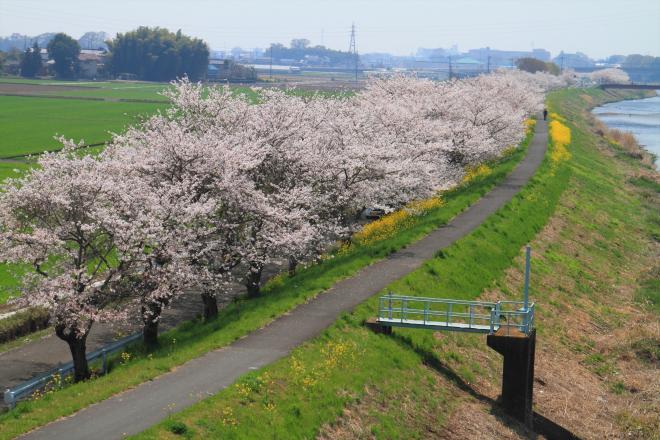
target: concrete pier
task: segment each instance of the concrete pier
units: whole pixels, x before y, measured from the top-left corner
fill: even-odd
[[[528,335],[514,330],[507,332],[504,327],[497,332],[487,336],[487,345],[503,356],[503,370],[501,404],[507,413],[524,423],[529,429],[533,428],[534,421],[532,408],[533,394],[535,348],[536,333],[534,328]]]

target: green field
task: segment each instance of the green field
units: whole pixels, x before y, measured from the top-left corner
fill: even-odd
[[[86,144],[103,143],[111,138],[110,132],[122,132],[126,126],[138,122],[141,117],[152,114],[167,107],[167,99],[160,94],[170,85],[162,83],[150,83],[117,81],[107,82],[72,82],[49,80],[32,80],[8,78],[0,79],[0,159],[49,151],[61,147],[54,136],[61,135],[78,141],[83,139]],[[257,93],[249,87],[231,87],[235,94],[245,94],[252,100],[256,99]],[[303,90],[293,90],[292,94],[309,95],[316,92]],[[320,92],[324,96],[337,95],[332,92]]]
[[[110,132],[121,132],[125,127],[138,121],[139,116],[152,114],[165,106],[161,104],[93,101],[28,97],[0,96],[0,158],[37,153],[58,148],[60,144],[53,137],[59,134],[77,141],[83,139],[87,145],[104,142],[110,139]]]

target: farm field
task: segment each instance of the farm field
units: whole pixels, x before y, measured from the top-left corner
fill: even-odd
[[[170,86],[163,83],[146,83],[117,81],[109,82],[74,82],[47,80],[32,80],[5,78],[0,80],[0,159],[38,153],[59,148],[60,144],[53,136],[60,135],[79,141],[83,139],[86,144],[97,144],[109,140],[112,132],[120,132],[127,126],[138,121],[140,117],[150,115],[167,106],[167,100],[160,93]],[[232,86],[233,92],[246,94],[250,99],[256,99],[256,92],[249,87]],[[317,91],[300,89],[291,93],[308,95]],[[323,95],[334,95],[337,93],[325,91]]]
[[[16,79],[12,78],[1,78],[0,83],[0,94],[5,95],[55,96],[77,97],[107,99],[154,100],[166,102],[165,98],[159,94],[169,86],[164,83],[153,83],[118,81],[96,82]]]
[[[58,148],[59,142],[52,137],[60,135],[77,140],[84,139],[86,144],[102,143],[110,138],[109,132],[118,132],[137,120],[139,116],[151,114],[164,107],[164,104],[111,102],[14,96],[0,96],[0,158],[4,158],[37,153]]]

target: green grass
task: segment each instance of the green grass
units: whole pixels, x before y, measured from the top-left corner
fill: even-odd
[[[15,161],[0,161],[0,182],[7,178],[14,177],[19,177],[22,171],[28,169],[30,165],[23,162]]]
[[[264,296],[252,300],[240,299],[222,310],[218,319],[205,323],[195,321],[187,322],[161,336],[162,345],[155,351],[147,354],[139,345],[132,350],[132,360],[123,366],[116,359],[111,364],[111,373],[90,382],[76,384],[48,395],[43,400],[22,402],[13,410],[0,416],[0,439],[9,438],[66,415],[155,377],[187,361],[214,349],[227,345],[248,333],[261,327],[289,310],[330,287],[340,279],[353,275],[361,268],[422,237],[439,226],[446,223],[457,214],[478,199],[507,175],[524,155],[525,149],[519,149],[498,164],[493,164],[493,173],[486,177],[443,194],[445,205],[420,218],[407,229],[388,239],[368,246],[355,246],[349,252],[324,260],[321,264],[309,266],[292,277],[282,275],[275,278],[264,287]]]
[[[58,134],[76,140],[84,139],[86,144],[102,143],[110,139],[110,132],[121,132],[126,126],[137,122],[139,116],[152,114],[165,105],[145,103],[128,103],[23,97],[0,96],[0,157],[6,157],[37,153],[58,148],[60,143],[52,137]]]
[[[159,94],[169,86],[162,83],[98,82],[77,90],[68,90],[64,87],[60,90],[55,90],[51,87],[45,88],[40,85],[50,85],[54,81],[42,80],[0,80],[0,83],[16,82],[33,85],[32,90],[25,92],[27,96],[0,96],[0,158],[39,153],[59,148],[60,144],[53,136],[61,135],[78,141],[83,138],[86,144],[95,144],[108,141],[111,137],[110,132],[122,132],[126,126],[136,123],[142,117],[152,114],[167,107],[167,99]],[[232,91],[237,94],[243,94],[253,101],[258,99],[256,91],[248,87],[232,87]],[[297,89],[290,92],[295,95],[309,96],[317,92]],[[318,92],[322,96],[336,96],[341,93],[329,92]],[[79,85],[75,82],[66,82],[61,85]],[[140,100],[158,101],[160,102],[139,102]]]
[[[141,439],[168,438],[167,423],[178,422],[185,424],[193,437],[228,438],[313,438],[321,426],[338,418],[346,405],[358,403],[365,398],[365,390],[376,386],[381,394],[394,397],[391,404],[415,392],[410,405],[427,406],[422,399],[436,399],[434,405],[441,405],[436,417],[447,411],[451,404],[443,399],[442,391],[428,396],[423,385],[433,379],[432,370],[446,364],[461,364],[460,382],[467,381],[479,372],[479,365],[468,362],[455,352],[446,351],[438,358],[434,353],[440,343],[430,332],[397,329],[394,337],[375,335],[361,326],[364,319],[376,315],[378,297],[373,297],[350,314],[346,314],[318,338],[296,349],[291,356],[240,379],[237,384],[187,409],[136,437]],[[520,248],[538,232],[552,213],[558,197],[565,188],[570,174],[567,166],[552,172],[547,160],[530,184],[509,203],[468,236],[458,241],[422,267],[384,289],[402,294],[473,299],[508,267],[520,252]],[[423,438],[426,424],[422,421],[410,424],[399,423],[406,415],[398,411],[381,410],[375,420],[373,433],[379,438]],[[346,361],[333,364],[327,352],[330,344],[347,344],[347,351],[354,354]],[[272,383],[248,394],[242,391],[245,383],[257,380]],[[230,408],[236,426],[221,415]],[[314,380],[317,374],[322,374],[317,381],[306,387],[305,381]],[[474,343],[475,337],[460,335],[469,343]]]
[[[11,266],[4,264],[0,264],[0,304],[4,304],[9,299],[17,294],[16,289],[18,286],[18,282],[13,272],[19,266]],[[0,182],[7,178],[15,177],[19,177],[22,171],[26,170],[31,165],[20,162],[4,162],[0,161]]]
[[[482,364],[462,354],[461,348],[483,348],[483,340],[475,335],[445,334],[437,338],[430,332],[397,328],[393,336],[376,335],[362,327],[364,319],[376,315],[378,299],[374,297],[349,314],[345,314],[319,337],[294,350],[292,355],[262,369],[245,375],[231,387],[178,413],[134,438],[144,439],[191,438],[314,438],[321,428],[341,425],[344,408],[350,408],[350,425],[366,435],[386,439],[425,438],[431,432],[437,433],[456,404],[447,387],[437,387],[438,375],[461,390],[470,391],[470,384],[486,370],[499,370],[497,366]],[[571,181],[581,190],[574,198],[585,203],[573,219],[604,233],[618,234],[613,243],[594,255],[616,261],[622,265],[644,246],[640,236],[626,237],[626,231],[631,225],[640,226],[640,217],[628,215],[638,207],[635,197],[618,193],[610,197],[623,182],[610,160],[599,154],[584,127],[571,123],[573,142],[570,147],[574,159],[553,168],[547,158],[532,181],[509,203],[468,236],[463,238],[412,273],[393,283],[384,290],[409,295],[475,299],[487,288],[505,288],[502,279],[506,270],[520,260],[522,247],[533,239],[554,214]],[[579,283],[592,280],[585,269],[591,262],[550,249],[534,263],[535,279],[557,270],[568,270],[578,284],[567,296],[583,295]],[[576,90],[553,93],[548,100],[549,109],[576,119],[585,102],[576,102]],[[611,363],[591,352],[584,361],[602,375],[611,374]],[[612,210],[612,217],[601,224],[595,220],[599,210]],[[543,301],[542,286],[532,286],[532,299]],[[597,91],[588,91],[598,100],[607,100]],[[621,393],[620,386],[615,381],[611,386],[612,392]],[[622,255],[613,257],[612,252],[621,245]],[[511,298],[520,299],[520,292],[508,292]],[[539,334],[544,335],[543,321],[539,320]],[[183,429],[183,434],[174,433],[173,425]],[[538,309],[543,317],[543,302]]]
[[[65,86],[72,85],[80,87],[97,87],[97,84],[101,85],[106,84],[110,84],[110,82],[103,82],[81,81],[72,81],[49,79],[31,79],[19,77],[9,76],[4,77],[0,77],[0,83],[19,84],[53,85],[61,85]]]

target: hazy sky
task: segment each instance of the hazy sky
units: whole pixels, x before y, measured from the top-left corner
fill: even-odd
[[[63,31],[77,38],[86,31],[105,31],[113,35],[143,25],[167,27],[171,30],[181,29],[184,33],[203,38],[214,49],[266,47],[272,42],[288,43],[293,38],[308,38],[313,43],[344,50],[348,49],[351,22],[356,22],[358,52],[388,52],[407,55],[420,47],[449,47],[456,43],[460,50],[489,46],[498,49],[528,50],[533,47],[549,49],[554,55],[563,50],[567,52],[582,51],[595,58],[613,54],[639,53],[660,56],[660,1],[656,0],[400,0],[224,0],[220,1],[204,0],[0,0],[0,35],[5,36],[15,32],[32,35],[47,32]]]

